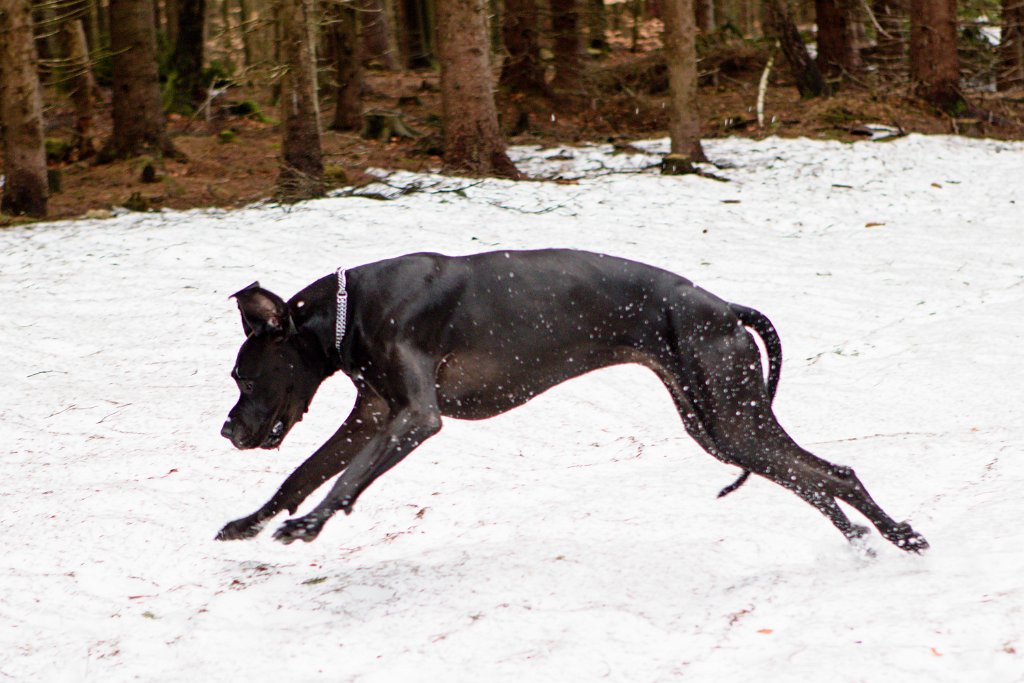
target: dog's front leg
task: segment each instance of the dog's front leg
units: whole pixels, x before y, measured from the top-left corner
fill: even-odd
[[[436,361],[400,345],[392,356],[383,393],[388,397],[389,415],[386,425],[374,436],[351,462],[336,482],[324,500],[305,516],[287,521],[274,534],[275,539],[287,544],[299,539],[309,542],[315,539],[328,519],[338,510],[344,510],[348,514],[359,495],[378,477],[390,469],[424,441],[442,428],[441,416],[437,401],[435,373]]]
[[[441,429],[440,413],[425,414],[406,410],[398,413],[385,429],[376,436],[354,459],[335,484],[325,499],[305,516],[286,521],[274,534],[275,539],[287,544],[299,539],[309,542],[315,539],[328,519],[338,510],[344,510],[348,514],[360,494],[377,478],[396,464],[425,440]]]
[[[285,480],[275,495],[253,514],[233,521],[224,526],[216,536],[216,540],[237,540],[251,538],[257,535],[267,521],[286,509],[293,515],[298,506],[314,491],[325,482],[338,474],[361,450],[365,448],[386,422],[388,411],[387,403],[367,389],[361,388],[355,404],[349,416],[333,436],[326,442]]]

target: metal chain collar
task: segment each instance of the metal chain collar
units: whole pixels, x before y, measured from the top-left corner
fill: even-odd
[[[338,267],[337,272],[337,290],[336,331],[335,343],[336,349],[340,356],[341,350],[341,344],[346,331],[348,296],[346,288],[346,269]]]

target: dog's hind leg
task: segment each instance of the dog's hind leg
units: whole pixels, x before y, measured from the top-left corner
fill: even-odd
[[[747,457],[746,453],[755,452],[760,448],[757,444],[738,443],[733,439],[725,437],[720,430],[714,430],[717,417],[700,413],[695,409],[696,397],[689,384],[681,379],[664,382],[668,386],[688,433],[710,454],[726,463],[742,467],[743,471],[737,480],[719,493],[718,498],[726,495],[743,484],[753,471],[794,490],[798,495],[824,514],[850,541],[863,535],[866,529],[852,524],[835,502],[834,498],[800,490],[791,486],[791,481],[778,479],[772,476],[770,468],[759,467],[758,463]],[[692,398],[678,393],[681,386],[685,394],[691,394]],[[736,411],[737,416],[743,411]]]
[[[677,360],[673,358],[663,358],[659,362],[649,364],[666,386],[689,435],[710,454],[728,464],[740,465],[733,460],[715,442],[707,430],[694,404],[686,395],[688,388]],[[716,497],[721,498],[741,487],[747,481],[752,471],[744,468],[736,480],[719,491]]]
[[[715,446],[713,455],[773,481],[794,492],[821,512],[850,540],[863,535],[863,528],[852,524],[836,503],[837,499],[849,504],[867,517],[885,538],[904,550],[920,551],[928,547],[927,542],[906,523],[897,523],[879,507],[850,468],[829,463],[799,447],[777,422],[759,370],[758,353],[752,339],[746,331],[738,327],[728,329],[723,326],[717,333],[705,329],[703,339],[688,346],[689,358],[679,363],[681,371],[678,381],[689,404],[693,405],[704,430]]]
[[[755,452],[746,466],[753,471],[793,491],[829,518],[838,529],[851,541],[863,536],[866,529],[851,522],[836,503],[837,499],[849,504],[867,517],[885,538],[903,550],[919,552],[928,548],[928,542],[905,522],[897,523],[873,500],[862,483],[851,468],[830,463],[802,449],[775,423],[771,429],[780,433],[781,437],[772,440],[776,445],[772,450],[759,452],[749,444],[737,446],[736,457],[744,458],[741,453]]]
[[[273,497],[254,513],[229,523],[217,534],[216,540],[237,540],[250,538],[258,534],[266,522],[284,510],[293,515],[296,509],[311,493],[346,467],[355,455],[359,453],[382,428],[388,415],[388,404],[365,387],[361,387],[350,415],[332,437],[326,442],[287,478]]]
[[[739,318],[740,322],[757,333],[764,344],[768,363],[768,373],[766,379],[766,390],[770,401],[774,401],[781,373],[782,355],[781,343],[778,334],[770,320],[757,310],[734,303],[728,303],[729,308]],[[721,498],[740,488],[746,481],[751,473],[749,470],[743,470],[739,477],[732,483],[720,490],[717,497]]]

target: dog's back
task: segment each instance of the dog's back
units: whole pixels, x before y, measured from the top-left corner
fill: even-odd
[[[356,306],[357,328],[374,331],[374,344],[380,346],[381,330],[414,343],[437,360],[439,397],[443,413],[458,417],[483,418],[502,412],[565,380],[600,367],[627,362],[655,365],[659,358],[679,354],[688,337],[708,334],[712,328],[735,332],[739,322],[726,303],[676,274],[634,261],[576,250],[544,250],[540,251],[499,251],[458,258],[429,253],[415,254],[356,269],[350,275],[355,302],[363,286],[388,295],[370,310]]]

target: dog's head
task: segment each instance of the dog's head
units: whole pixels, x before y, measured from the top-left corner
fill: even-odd
[[[288,304],[275,294],[262,288],[257,282],[231,296],[237,299],[246,338],[241,347],[231,374],[240,392],[239,400],[231,410],[221,432],[237,449],[277,448],[295,423],[301,420],[318,387],[326,376],[323,354],[311,333],[296,325]]]

